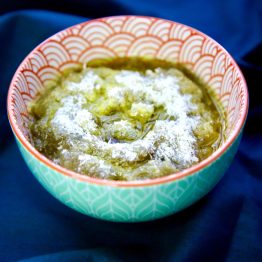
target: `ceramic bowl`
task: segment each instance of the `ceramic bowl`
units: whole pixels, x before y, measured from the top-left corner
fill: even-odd
[[[175,213],[191,205],[210,191],[221,178],[230,164],[237,150],[247,113],[248,105],[248,93],[245,81],[236,63],[223,47],[206,35],[188,26],[174,22],[150,17],[126,16],[117,16],[98,19],[79,24],[59,32],[42,43],[31,52],[20,65],[15,74],[11,83],[8,96],[8,110],[9,120],[19,148],[26,163],[38,181],[56,198],[66,205],[84,214],[105,220],[126,222],[145,221],[156,219]],[[226,110],[228,124],[226,130],[226,138],[220,148],[205,160],[181,172],[167,176],[150,180],[129,182],[111,181],[93,178],[76,173],[57,165],[38,152],[32,145],[28,127],[30,119],[27,109],[28,103],[37,96],[40,90],[56,80],[62,71],[93,59],[113,57],[128,57],[131,56],[152,57],[182,63],[209,85]]]

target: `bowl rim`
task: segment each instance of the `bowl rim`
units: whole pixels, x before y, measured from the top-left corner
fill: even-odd
[[[63,29],[52,35],[38,45],[26,56],[17,69],[11,81],[8,92],[7,101],[7,111],[8,117],[13,133],[20,143],[39,161],[53,170],[61,174],[78,180],[83,182],[87,182],[92,184],[106,186],[120,187],[124,188],[129,187],[137,187],[152,186],[172,182],[176,180],[184,178],[194,174],[205,168],[218,159],[233,143],[241,132],[246,120],[249,106],[249,98],[247,85],[244,77],[239,67],[234,59],[225,48],[212,38],[198,30],[194,28],[184,24],[166,19],[148,16],[132,15],[120,15],[118,16],[111,16],[88,20]],[[15,118],[11,109],[12,93],[18,75],[23,68],[24,63],[32,56],[33,52],[37,50],[42,46],[49,41],[56,35],[64,31],[80,25],[82,26],[97,21],[103,21],[104,19],[115,18],[142,18],[160,20],[183,26],[210,40],[214,43],[232,60],[231,64],[238,70],[240,79],[243,84],[243,99],[244,101],[243,106],[244,110],[242,113],[240,120],[231,132],[229,139],[224,142],[220,147],[207,158],[198,163],[197,164],[183,170],[166,176],[146,180],[124,181],[118,181],[96,178],[95,178],[72,171],[54,163],[35,149],[24,136],[16,123]]]

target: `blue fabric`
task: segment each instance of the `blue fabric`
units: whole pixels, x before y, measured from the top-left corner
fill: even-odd
[[[20,259],[31,261],[188,261],[262,261],[262,128],[260,124],[262,117],[261,85],[262,81],[262,45],[260,45],[262,38],[262,3],[258,0],[221,0],[213,1],[203,0],[195,1],[163,0],[159,1],[147,0],[102,0],[98,1],[72,0],[57,1],[53,0],[24,1],[12,0],[0,0],[0,151],[0,261],[12,261]],[[251,98],[250,111],[242,142],[238,153],[227,173],[215,189],[195,205],[177,214],[157,221],[137,224],[120,224],[101,221],[80,214],[68,208],[49,195],[33,177],[23,161],[12,136],[6,115],[6,95],[11,78],[20,62],[36,45],[49,36],[62,29],[90,18],[118,14],[134,14],[155,16],[177,21],[190,25],[210,35],[223,45],[235,57],[242,68],[248,83]],[[36,9],[30,11],[21,9]]]

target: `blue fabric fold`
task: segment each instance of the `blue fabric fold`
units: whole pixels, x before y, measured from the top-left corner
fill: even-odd
[[[210,1],[206,0],[173,1],[167,0],[157,1],[135,0],[131,1],[117,0],[100,1],[69,0],[61,1],[49,0],[29,1],[3,0],[0,4],[0,146],[0,261],[12,261],[16,260],[31,261],[188,261],[262,261],[262,134],[262,100],[261,96],[262,70],[262,4],[257,0]],[[9,126],[6,114],[6,97],[10,81],[16,69],[25,56],[38,44],[51,35],[67,27],[94,17],[118,14],[132,14],[156,16],[184,23],[196,28],[208,34],[219,42],[234,56],[244,72],[249,88],[251,101],[249,115],[239,151],[227,173],[214,190],[196,204],[177,214],[157,221],[134,224],[119,224],[97,220],[78,213],[63,205],[46,192],[30,173],[19,153]],[[32,8],[36,10],[19,10]]]

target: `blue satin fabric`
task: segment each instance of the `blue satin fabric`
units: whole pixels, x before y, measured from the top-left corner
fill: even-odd
[[[0,261],[12,261],[20,259],[27,261],[188,261],[262,261],[262,103],[261,91],[262,81],[262,4],[258,0],[222,0],[213,1],[203,0],[195,1],[163,0],[159,1],[139,0],[101,0],[97,1],[71,0],[58,1],[54,0],[36,1],[0,0],[0,144]],[[6,95],[11,78],[20,62],[36,45],[49,36],[67,27],[91,18],[119,14],[134,14],[160,17],[184,23],[196,28],[208,34],[219,42],[234,56],[244,72],[248,84],[251,99],[249,116],[239,151],[231,166],[222,180],[213,191],[192,207],[167,218],[152,222],[133,224],[120,224],[101,221],[80,214],[68,208],[49,195],[33,177],[23,161],[12,136],[6,114]]]

